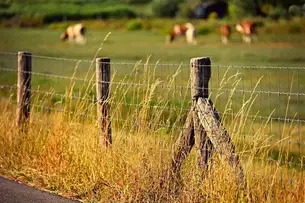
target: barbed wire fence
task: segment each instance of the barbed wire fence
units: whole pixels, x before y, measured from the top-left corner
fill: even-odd
[[[303,168],[303,163],[305,139],[305,113],[303,109],[305,98],[305,67],[296,67],[221,65],[211,65],[212,74],[209,84],[209,95],[224,124],[237,144],[249,142],[257,136],[259,130],[261,138],[271,144],[280,143],[287,147],[288,160],[277,160],[276,153],[271,155],[266,161],[273,161]],[[110,121],[113,129],[125,128],[135,130],[142,128],[150,129],[150,131],[171,133],[175,135],[184,128],[183,124],[187,116],[191,103],[190,64],[172,64],[152,63],[148,60],[135,62],[109,62],[111,69],[110,96],[107,100],[111,107]],[[31,107],[35,111],[47,113],[57,112],[96,122],[98,118],[96,89],[95,66],[96,60],[83,60],[32,55]],[[16,103],[17,77],[17,53],[0,52],[0,93],[3,101]],[[67,103],[72,103],[71,107],[67,108]],[[105,81],[97,81],[105,85]]]

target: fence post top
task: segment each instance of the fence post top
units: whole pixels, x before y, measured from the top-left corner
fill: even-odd
[[[110,57],[102,57],[100,58],[96,58],[96,62],[110,62]]]
[[[203,61],[210,62],[210,57],[196,57],[191,59],[191,63],[195,61]]]
[[[25,51],[18,51],[18,55],[31,55],[31,52]]]

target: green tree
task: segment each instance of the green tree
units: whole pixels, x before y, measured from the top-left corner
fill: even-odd
[[[179,9],[179,0],[153,0],[152,5],[152,10],[155,16],[160,17],[174,17]]]
[[[232,17],[249,16],[254,16],[256,13],[259,6],[259,2],[256,0],[229,0],[229,10],[230,14]]]
[[[151,2],[151,0],[120,0],[121,2],[131,4],[145,4]]]
[[[227,0],[229,4],[229,9],[231,13],[230,14],[235,17],[236,16],[245,16],[252,15],[252,16],[260,14],[261,9],[264,5],[269,4],[275,7],[275,8],[279,8],[288,9],[288,7],[294,4],[297,5],[302,5],[302,1],[304,4],[305,0]]]

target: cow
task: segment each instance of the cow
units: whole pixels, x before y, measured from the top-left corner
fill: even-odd
[[[242,34],[242,38],[245,43],[251,43],[253,39],[256,40],[257,38],[256,24],[253,22],[248,20],[246,21],[245,21],[236,25],[236,30]]]
[[[79,24],[71,25],[67,28],[65,32],[60,35],[60,38],[64,41],[68,39],[71,42],[79,43],[80,44],[84,44],[86,43],[85,36],[85,32],[86,30],[82,23],[77,23]]]
[[[222,43],[224,44],[228,44],[229,40],[230,42],[231,30],[231,26],[227,24],[225,24],[221,26],[220,30]]]
[[[196,38],[197,32],[194,26],[190,23],[185,23],[187,24],[179,25],[175,25],[171,31],[170,35],[168,36],[166,42],[168,43],[172,43],[174,39],[180,36],[185,36],[186,38],[187,43],[192,44],[197,44]]]

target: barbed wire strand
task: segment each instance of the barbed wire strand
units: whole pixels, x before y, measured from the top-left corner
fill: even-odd
[[[59,112],[76,116],[90,117],[96,119],[98,118],[98,115],[94,114],[96,115],[85,113],[80,113],[73,111],[68,111],[63,108],[58,109],[60,108],[49,107],[41,105],[31,104],[32,107],[39,108],[49,111]],[[170,124],[152,123],[154,124],[149,124],[149,126],[157,126],[163,128],[169,128],[174,129],[185,130],[187,129],[183,126],[178,126],[175,122],[174,124]],[[114,121],[126,122],[130,122],[130,120],[119,118],[111,117],[111,120]],[[135,123],[136,126],[141,126],[142,122],[137,119],[135,119],[135,121],[133,125],[131,125],[132,127]],[[298,141],[296,142],[290,142],[292,143],[305,145],[305,143]],[[8,99],[6,100],[2,99],[3,101],[7,101],[11,103],[17,103],[16,101],[12,101]],[[276,139],[272,141],[282,141],[277,139]],[[200,130],[202,129],[198,129],[196,130]]]
[[[267,120],[269,119],[275,121],[282,121],[290,123],[292,122],[299,123],[305,123],[305,120],[301,119],[290,118],[280,117],[265,116],[246,114],[238,113],[222,112],[218,112],[220,115],[225,116],[235,116],[242,117],[246,119],[248,118],[255,119]],[[170,106],[169,107],[160,105],[150,105],[138,103],[118,102],[114,101],[110,99],[110,100],[106,101],[110,104],[121,105],[127,106],[144,107],[148,107],[156,109],[171,110],[185,111],[185,112],[189,111],[189,108],[176,107]],[[57,96],[63,98],[70,98],[76,100],[85,100],[90,102],[97,103],[97,100],[78,96],[64,94],[60,94],[53,91],[44,91],[36,89],[29,90],[35,93],[48,95],[52,95]],[[10,86],[12,85],[0,85],[0,90],[3,88],[12,88],[17,89],[16,85]]]
[[[234,91],[232,92],[248,93],[253,94],[251,93],[264,94],[282,95],[291,96],[305,96],[305,93],[301,92],[289,92],[258,90],[253,90],[255,89],[249,90],[242,89],[226,88],[212,88],[214,87],[206,88],[196,87],[194,88],[206,90],[207,89],[213,91],[218,91],[220,90],[224,92],[229,92]],[[85,82],[92,82],[92,80],[90,79],[74,77],[73,77],[51,74],[36,72],[21,71],[21,72],[26,73],[30,73],[34,75],[42,76],[52,78],[71,80],[73,80]],[[131,86],[137,86],[150,87],[154,85],[152,84],[141,83],[121,82],[117,82],[113,81],[109,82],[103,81],[96,81],[103,84],[104,84],[127,86],[133,85]],[[182,85],[174,85],[160,84],[156,86],[160,88],[177,89],[181,88],[184,89],[190,89],[193,88],[189,85],[184,86]],[[0,68],[0,71],[18,72],[18,70],[5,68]]]
[[[286,69],[305,70],[305,67],[301,66],[269,66],[249,65],[219,65],[215,64],[217,65],[198,65],[202,67],[208,66],[224,68],[235,68],[254,69]],[[93,60],[79,59],[75,59],[59,57],[55,57],[39,55],[33,55],[33,54],[29,56],[31,56],[34,58],[46,59],[53,60],[69,61],[78,62],[94,63],[97,62]],[[143,64],[139,64],[142,65],[146,65],[153,66],[159,65],[157,66],[172,66],[181,67],[179,66],[185,67],[189,67],[190,65],[189,64],[177,63],[157,63],[159,62],[153,63],[147,63],[143,62]],[[132,62],[111,62],[107,64],[122,65],[134,65],[132,66],[138,65],[139,61],[131,63]],[[18,54],[19,53],[9,52],[0,52],[0,55],[10,55],[17,56]],[[108,62],[100,62],[105,64]]]
[[[285,165],[291,165],[295,166],[304,167],[304,165],[303,163],[299,163],[288,161],[286,161],[274,159],[270,157],[266,158],[256,157],[252,157],[253,159],[263,161],[271,162],[276,164]],[[59,109],[48,107],[43,106],[39,105],[31,105],[38,108],[43,108],[49,110],[55,110],[61,112],[66,113],[66,111],[62,109]],[[48,122],[44,121],[40,119],[32,119],[31,118],[32,124],[34,120],[35,121],[34,123],[40,122],[45,124],[48,125],[53,125]],[[246,155],[242,153],[244,152],[240,152],[240,157],[245,158],[249,158],[249,155]],[[127,120],[115,118],[112,118],[112,120],[119,121],[127,121]],[[93,116],[94,118],[98,117],[96,115],[84,114],[78,114],[81,115]],[[71,124],[77,124],[84,125],[77,122],[73,123],[68,123]],[[183,129],[185,129],[184,127]],[[304,142],[303,144],[305,144]]]

